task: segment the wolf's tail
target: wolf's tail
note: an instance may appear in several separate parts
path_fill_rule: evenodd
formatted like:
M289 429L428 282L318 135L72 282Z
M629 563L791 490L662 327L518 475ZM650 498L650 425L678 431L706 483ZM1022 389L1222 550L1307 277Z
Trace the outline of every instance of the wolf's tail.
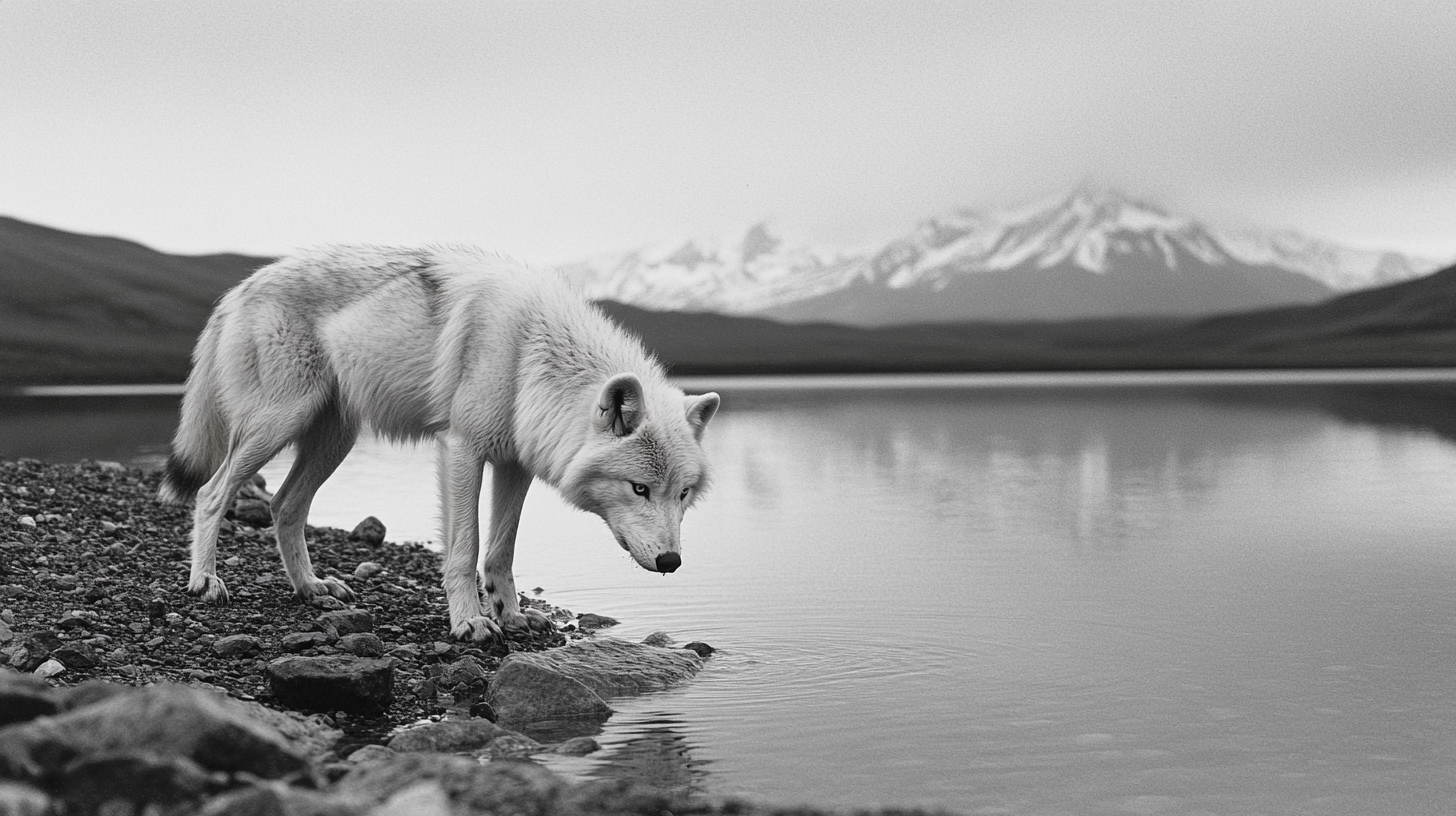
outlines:
M166 503L180 505L190 502L218 468L227 454L228 423L220 405L220 381L218 377L216 353L218 342L217 320L210 320L193 355L193 366L188 378L181 406L180 420L165 468L158 496Z

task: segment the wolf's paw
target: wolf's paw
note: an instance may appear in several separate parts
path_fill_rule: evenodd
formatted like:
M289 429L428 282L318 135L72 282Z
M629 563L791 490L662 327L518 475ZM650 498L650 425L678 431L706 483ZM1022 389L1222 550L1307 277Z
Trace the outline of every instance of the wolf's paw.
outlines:
M501 628L508 632L528 634L535 633L548 633L554 631L554 626L546 615L535 609L526 608L514 613L510 612L504 613L500 622Z
M321 579L315 578L305 583L304 587L295 593L302 599L306 601L318 596L330 596L346 602L351 602L357 600L357 595L343 582L337 578L330 577Z
M504 634L495 621L483 616L473 616L452 627L450 634L455 639L472 642L490 642L504 639Z
M187 590L191 594L199 596L205 602L221 605L227 605L230 601L230 596L226 587L221 578L214 574L206 573L191 578Z

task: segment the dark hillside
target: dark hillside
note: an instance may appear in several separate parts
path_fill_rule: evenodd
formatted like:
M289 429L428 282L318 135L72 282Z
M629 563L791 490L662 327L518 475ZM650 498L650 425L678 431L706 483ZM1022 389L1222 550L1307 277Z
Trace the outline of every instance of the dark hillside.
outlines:
M1451 365L1456 362L1456 265L1417 279L1343 295L1315 305L1256 311L1209 318L1146 338L1151 342L1176 350L1214 352L1252 361L1295 360L1298 364L1399 365Z
M1210 318L1115 318L1016 323L980 322L901 325L865 328L825 323L789 324L767 319L650 311L615 303L602 303L679 374L1053 370L1346 366L1456 366L1456 266L1416 280L1342 296L1313 305L1255 311ZM230 254L199 256L169 255L123 239L72 234L0 216L0 389L19 384L181 382L186 376L189 352L217 297L270 259Z
M187 355L212 306L222 292L271 259L231 254L196 256L169 255L123 239L75 234L0 216L0 312L0 381L93 382L120 381L180 381L187 372Z

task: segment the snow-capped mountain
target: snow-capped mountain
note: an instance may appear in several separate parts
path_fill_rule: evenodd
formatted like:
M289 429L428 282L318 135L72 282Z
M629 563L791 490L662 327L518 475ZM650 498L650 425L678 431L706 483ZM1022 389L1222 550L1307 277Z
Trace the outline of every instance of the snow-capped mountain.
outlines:
M739 240L701 239L596 258L563 268L593 296L657 310L687 310L762 315L796 322L825 321L864 325L971 320L1049 320L1142 315L1198 315L1318 301L1337 293L1410 279L1433 271L1438 263L1391 253L1348 249L1290 232L1215 230L1195 220L1114 191L1083 186L1072 193L997 211L958 210L925 220L904 236L868 250L829 250L786 244L765 224L754 225Z

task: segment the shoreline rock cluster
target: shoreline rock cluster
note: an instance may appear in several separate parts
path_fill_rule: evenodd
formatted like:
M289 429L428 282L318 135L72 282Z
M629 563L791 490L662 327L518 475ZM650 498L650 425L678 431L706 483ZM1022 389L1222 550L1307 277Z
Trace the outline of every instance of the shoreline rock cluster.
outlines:
M170 683L134 688L98 680L60 689L34 676L0 668L0 814L134 814L224 816L405 816L443 816L478 813L531 815L573 814L749 813L755 808L742 802L706 802L639 782L618 780L570 781L525 758L544 749L530 738L483 719L446 720L403 730L386 745L369 744L340 755L340 732L323 717L281 712L210 690ZM577 754L594 748L589 738L561 742L556 751Z
M579 616L524 594L521 601L553 618L558 631L486 646L448 641L437 554L415 544L385 543L383 525L369 518L353 532L309 527L310 547L322 568L346 575L360 599L350 606L329 597L305 603L291 596L268 531L255 526L268 520L245 496L221 541L221 568L235 591L231 606L204 605L185 593L189 513L156 501L157 474L99 462L57 466L24 460L0 463L0 813L100 813L102 791L117 791L116 799L190 813L223 794L291 801L302 791L328 791L349 814L381 806L392 793L371 770L372 799L334 785L363 763L398 759L421 779L440 778L449 803L502 773L554 801L577 787L539 768L476 772L484 760L511 761L545 753L583 755L597 750L594 734L610 711L603 698L633 690L630 683L592 680L592 670L551 681L575 693L564 702L538 692L546 673L525 663L499 678L501 664L578 641L563 665L588 666L603 649L619 665L670 661L674 670L647 683L660 688L695 673L709 647L693 643L694 651L628 643L594 635L616 621L592 614ZM211 749L246 753L263 744L295 758L235 767L191 748L199 738ZM493 695L506 702L508 718L496 725ZM237 812L336 812L309 807ZM255 737L258 728L286 736ZM421 760L420 752L451 757Z

